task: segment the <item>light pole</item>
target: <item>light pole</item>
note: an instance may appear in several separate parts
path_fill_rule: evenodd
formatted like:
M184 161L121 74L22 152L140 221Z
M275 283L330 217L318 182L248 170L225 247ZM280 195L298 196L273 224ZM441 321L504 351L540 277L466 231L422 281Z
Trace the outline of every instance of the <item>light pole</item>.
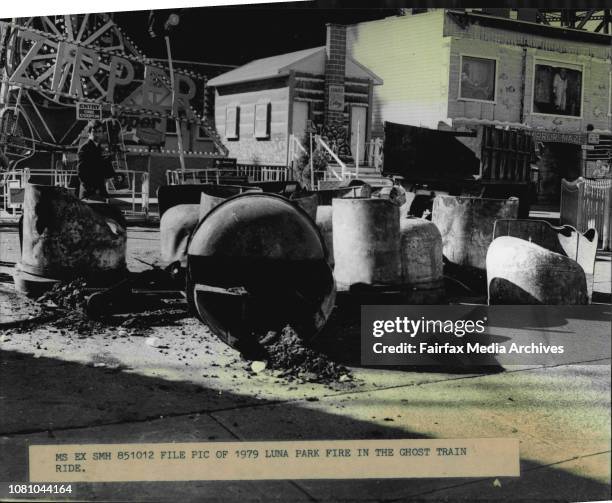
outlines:
M178 143L180 165L183 172L185 171L185 163L183 146L181 124L178 115L174 115L175 111L175 99L176 101L175 82L171 50L170 39L169 34L165 34L165 38L170 74L172 113L174 117ZM173 16L170 16L168 23ZM178 15L172 15L175 16L178 18ZM178 19L175 23L178 24Z
M176 102L176 96L175 81L170 40L170 31L178 25L180 21L180 17L178 12L171 12L165 20L163 24L163 28L170 74L171 100L171 118L174 117L177 137L181 170L185 172L185 161L181 126L178 113L175 116ZM158 15L152 10L149 15L149 35L154 38L162 29L159 22L160 20Z

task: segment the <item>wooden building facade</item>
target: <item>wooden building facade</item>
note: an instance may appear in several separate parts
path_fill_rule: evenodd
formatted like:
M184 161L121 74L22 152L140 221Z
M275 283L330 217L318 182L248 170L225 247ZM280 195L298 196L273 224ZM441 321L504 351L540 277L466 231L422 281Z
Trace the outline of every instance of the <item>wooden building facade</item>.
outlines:
M359 156L364 157L364 146L371 136L371 103L374 86L383 83L376 75L346 55L345 26L328 25L328 45L257 60L210 80L207 84L215 88L215 126L231 156L243 164L287 166L290 148L289 143L292 136L303 143L307 130L321 134L336 145L341 156L353 158L359 146Z

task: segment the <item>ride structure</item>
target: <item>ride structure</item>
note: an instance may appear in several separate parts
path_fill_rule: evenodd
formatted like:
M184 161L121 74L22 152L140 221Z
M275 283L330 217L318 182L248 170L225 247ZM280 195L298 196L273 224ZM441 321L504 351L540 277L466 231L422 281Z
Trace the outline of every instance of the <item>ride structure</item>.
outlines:
M100 13L22 18L0 22L0 151L9 159L10 169L2 174L0 211L14 213L20 210L20 194L26 181L35 175L38 183L69 184L74 172L77 151L88 119L108 117L111 109L121 124L121 133L115 154L116 168L127 173L125 178L139 185L137 192L144 192L152 166L164 164L169 169L179 167L178 155L189 155L192 167L212 167L213 159L227 156L227 151L214 130L203 117L205 77L192 71L174 68L171 76L167 67L146 57L114 21L112 15ZM184 152L177 151L172 134L166 139L166 131L174 129L176 123L188 135ZM152 177L163 179L166 172Z

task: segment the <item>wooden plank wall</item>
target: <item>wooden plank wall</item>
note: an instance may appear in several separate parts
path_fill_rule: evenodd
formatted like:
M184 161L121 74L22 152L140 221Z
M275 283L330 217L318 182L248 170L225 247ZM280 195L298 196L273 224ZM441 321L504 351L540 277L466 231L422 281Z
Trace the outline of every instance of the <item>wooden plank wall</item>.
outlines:
M295 81L294 100L299 101L308 102L310 106L310 118L318 125L323 124L324 120L324 78L320 76L302 73L297 73ZM369 106L369 81L352 78L345 81L345 96L344 123L349 126L350 120L350 106L357 105L367 107Z
M534 149L532 137L527 133L522 131L499 129L492 127L484 127L482 134L482 148L481 159L483 180L526 182L530 180L530 163Z

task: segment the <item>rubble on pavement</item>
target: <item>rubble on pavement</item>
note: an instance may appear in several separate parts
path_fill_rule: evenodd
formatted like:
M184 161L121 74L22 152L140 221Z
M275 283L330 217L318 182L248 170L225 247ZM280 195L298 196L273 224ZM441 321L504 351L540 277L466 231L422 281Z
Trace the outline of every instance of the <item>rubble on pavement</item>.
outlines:
M291 326L287 326L280 332L270 332L259 338L259 343L264 349L267 356L266 368L280 371L279 376L291 380L322 383L345 382L352 380L351 372L345 367L331 360L324 354L307 347L296 331Z

